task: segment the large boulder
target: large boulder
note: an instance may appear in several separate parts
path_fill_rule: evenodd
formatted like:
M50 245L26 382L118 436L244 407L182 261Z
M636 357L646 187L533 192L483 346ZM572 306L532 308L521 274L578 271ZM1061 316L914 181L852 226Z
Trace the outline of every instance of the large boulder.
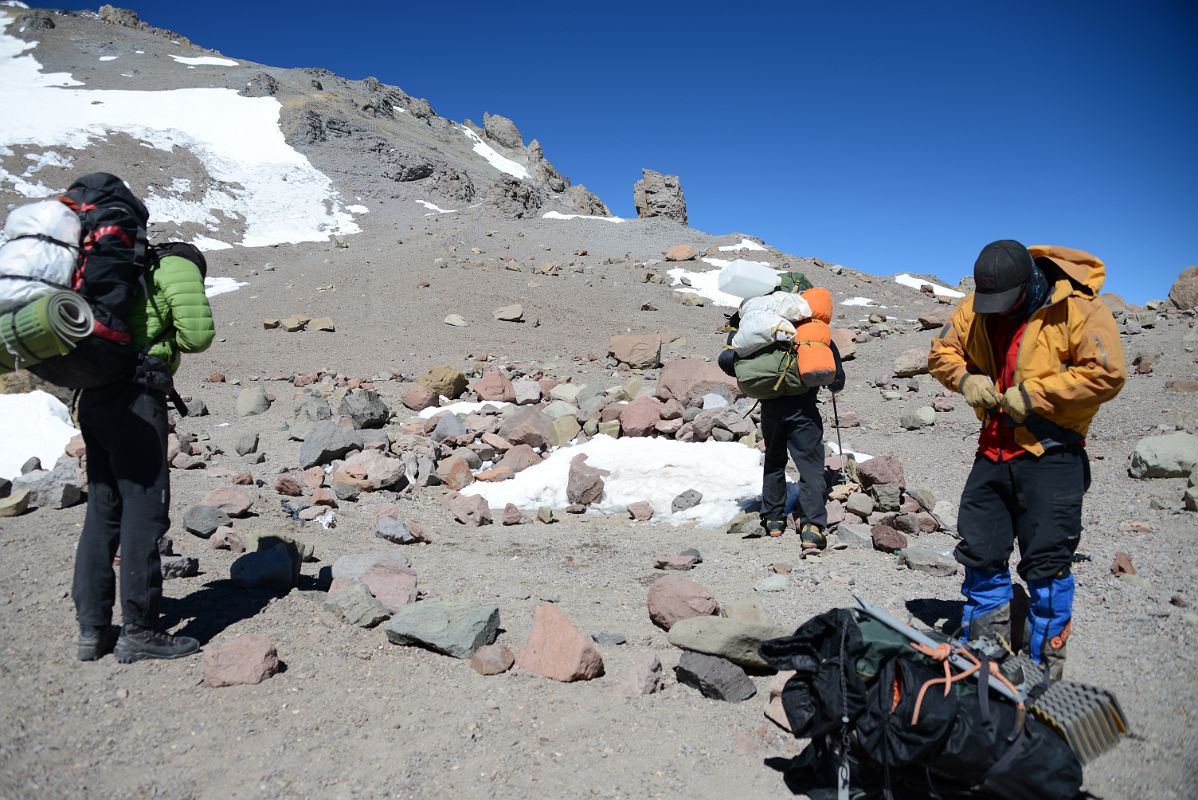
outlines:
M896 485L902 489L906 488L905 477L902 463L895 457L887 455L881 455L859 463L857 467L857 476L863 489L869 489L875 485L890 484Z
M667 631L680 620L698 616L710 616L718 613L719 607L713 595L705 588L695 582L677 575L668 575L656 580L650 587L647 600L649 615L654 623Z
M481 605L461 600L426 600L401 607L383 627L389 641L395 644L419 646L457 658L469 659L480 647L494 642L498 634L500 620L498 607L491 605Z
M307 434L300 448L299 459L301 469L324 465L336 459L344 458L351 450L360 449L363 445L362 434L355 430L339 426L330 421L326 420L315 424Z
M634 204L639 218L662 217L684 224L688 223L685 198L680 185L680 178L676 175L668 175L644 168L642 178L634 186Z
M684 402L694 393L705 393L708 389L722 386L731 388L737 394L735 379L725 374L716 363L692 359L683 358L671 361L665 364L659 376L656 386L656 396L663 401L673 399Z
M543 197L536 187L504 173L498 177L487 194L488 200L501 214L511 218L524 218L534 216L543 203Z
M1189 309L1198 307L1198 264L1183 270L1174 283L1169 292L1169 299L1176 308L1183 309Z
M523 669L558 681L567 682L592 679L604 675L604 665L602 657L587 637L580 633L564 614L551 603L545 603L535 608L533 625L526 642L516 656L516 664Z
M497 369L492 369L474 383L472 388L482 401L515 402L516 396L512 382Z
M609 207L596 195L581 184L573 184L567 188L562 197L563 201L572 209L581 214L592 216L612 216Z
M515 123L510 119L501 115L484 112L483 118L485 132L488 138L507 148L515 149L523 147L522 137Z
M426 370L419 378L419 382L434 390L438 395L453 399L459 397L465 390L468 384L465 374L446 365L437 365Z
M763 641L787 635L791 632L771 623L748 619L711 616L696 616L677 621L669 630L668 637L670 643L682 649L722 657L744 667L764 669L770 666L759 654L758 649Z
M513 445L525 444L533 448L541 448L546 446L553 436L552 423L550 418L537 409L529 407L524 407L505 417L498 434Z
M343 398L338 410L340 415L349 416L353 421L354 427L360 429L375 429L384 427L389 419L390 411L386 404L376 392L369 390L357 389L350 392Z
M659 366L662 344L662 338L658 335L617 335L610 338L609 353L616 361L626 364L632 368L650 369Z
M678 682L698 689L703 696L713 699L736 703L755 696L756 688L743 669L730 661L717 657L688 651L683 653L675 672Z
M1183 431L1170 434L1142 438L1136 445L1129 470L1130 476L1134 478L1153 478L1186 477L1198 466L1198 437Z

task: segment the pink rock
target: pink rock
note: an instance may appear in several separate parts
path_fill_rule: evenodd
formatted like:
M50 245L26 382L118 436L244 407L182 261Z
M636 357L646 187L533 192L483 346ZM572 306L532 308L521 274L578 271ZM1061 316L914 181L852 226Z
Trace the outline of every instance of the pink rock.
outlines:
M393 486L405 477L406 471L403 461L399 459L389 457L376 450L364 450L349 457L342 468L348 473L356 477L362 477L369 481L371 489L384 489Z
M846 514L844 506L839 502L835 500L829 500L826 505L827 517L827 526L829 527L840 524L846 520Z
M678 244L669 248L665 253L665 261L687 261L695 259L698 254L696 250L693 246L686 244Z
M681 404L675 399L671 399L661 405L660 412L660 416L662 420L681 420L684 414L684 410Z
M627 697L637 697L652 694L662 690L662 666L658 657L652 653L639 653L630 668L621 675L618 681L614 684L613 689L616 694Z
M607 470L603 470L586 465L587 454L581 452L572 459L569 471L566 492L568 501L573 504L585 506L595 502L602 497L604 490L604 484L603 477L609 474Z
M654 427L656 432L665 436L673 436L679 433L684 426L683 419L665 419L658 421Z
M622 435L630 437L641 437L649 435L660 420L661 405L655 398L643 396L635 399L623 407L619 415Z
M533 448L526 444L511 446L499 462L498 466L507 467L514 473L518 473L536 464L540 463L541 457Z
M209 687L221 687L246 684L257 684L277 673L280 665L275 646L262 634L251 634L236 638L222 645L208 645L203 650L203 680Z
M481 442L493 448L498 452L505 453L513 447L512 443L508 441L496 433L484 433L480 438Z
M951 399L947 397L934 397L932 403L933 409L937 412L950 412L954 410L955 406Z
M920 531L924 533L939 531L940 526L937 520L932 514L922 511L913 514L916 520Z
M455 520L468 526L476 527L492 523L491 512L488 503L482 496L476 495L471 496L463 495L453 501L452 508L452 514Z
M338 503L335 493L330 489L321 487L313 490L312 497L312 503L317 506L322 506L332 508L338 508Z
M418 383L402 393L401 400L404 406L414 411L419 411L438 405L439 397L434 389L422 383Z
M626 364L632 368L656 368L660 363L660 356L662 344L662 338L657 335L619 335L611 337L609 344L609 354L619 362Z
M876 524L871 527L871 536L874 548L884 552L897 552L908 547L908 541L906 536L888 525Z
M251 497L239 490L229 487L223 487L212 491L209 495L202 500L200 504L218 509L232 517L242 517L248 512L254 501Z
M302 474L304 484L310 489L315 489L323 485L325 477L323 467L315 466L305 470Z
M295 497L300 497L303 493L303 488L297 480L289 474L284 473L279 475L276 479L275 488L276 493L286 496Z
M473 384L472 388L482 401L515 402L516 397L512 382L498 370L490 370Z
M859 464L857 468L858 477L863 489L867 489L876 484L898 484L901 489L906 489L905 478L902 464L897 458L887 455L881 455L870 459Z
M505 506L502 518L502 524L505 526L519 525L527 523L528 519L513 503L509 503Z
M500 674L509 670L514 665L515 657L506 646L497 643L482 646L477 649L470 660L471 667L478 673L485 676Z
M660 373L656 387L656 396L662 400L676 399L680 401L685 401L696 387L725 385L738 395L735 379L724 374L716 363L684 358L675 360L666 364Z
M243 541L231 526L220 526L208 540L208 546L212 549L223 549L228 550L233 553L242 553L246 550Z
M77 434L69 440L65 448L65 454L71 458L80 459L84 457L86 452L86 448L81 434Z
M515 445L524 444L534 448L544 447L552 436L552 423L550 419L534 407L523 407L519 410L507 417L502 424L499 432L501 436Z
M395 562L381 561L369 567L362 575L360 579L379 602L391 612L395 612L402 606L416 601L418 595L417 588L417 575L411 568L401 566Z
M480 471L474 475L475 480L486 482L499 482L513 478L514 474L510 467L501 465L491 469Z
M855 352L854 332L847 329L831 328L831 337L837 348L841 356L842 360L850 360L854 358Z
M314 505L303 508L299 512L299 518L304 521L314 521L323 516L328 509L323 506Z
M544 603L534 610L533 626L525 643L516 656L516 664L523 669L563 682L592 679L605 674L602 656L587 637L580 633L568 619L552 603Z
M197 458L185 453L179 452L171 459L170 463L173 468L180 470L187 470L200 469L204 467L204 462Z
M464 458L458 455L454 455L449 458L441 461L437 466L437 475L445 485L454 490L460 490L474 481L474 477L468 464Z
M649 615L652 621L667 631L679 620L697 616L715 615L720 608L713 595L705 588L695 582L677 575L667 575L656 580L650 587L647 598Z
M181 443L177 434L172 432L168 434L167 443L167 461L173 465L176 459L181 453Z
M639 501L628 505L627 510L632 519L638 521L647 521L651 519L655 513L652 504L647 501Z
M768 690L768 699L764 711L766 717L787 732L793 732L782 703L782 694L788 680L797 674L792 670L779 672L770 683Z

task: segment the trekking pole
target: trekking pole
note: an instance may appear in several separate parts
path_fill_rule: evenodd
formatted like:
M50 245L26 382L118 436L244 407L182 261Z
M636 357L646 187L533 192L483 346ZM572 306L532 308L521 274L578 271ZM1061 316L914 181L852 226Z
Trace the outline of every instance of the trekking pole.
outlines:
M838 454L842 459L842 464L841 473L845 484L849 483L847 471L847 457L844 453L841 435L838 411L836 400L836 393L832 391L831 395L834 414L834 422L836 430L838 450Z

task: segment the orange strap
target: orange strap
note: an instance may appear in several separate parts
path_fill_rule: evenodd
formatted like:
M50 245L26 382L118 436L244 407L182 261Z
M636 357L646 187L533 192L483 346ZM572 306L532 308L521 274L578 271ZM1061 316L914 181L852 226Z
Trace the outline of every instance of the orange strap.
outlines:
M972 676L981 670L981 662L966 648L953 648L947 643L942 643L933 648L910 641L912 648L933 660L943 662L946 677L929 680L923 685L918 693L911 721L912 726L917 724L923 699L927 690L932 686L940 683L944 683L944 697L949 694L953 683ZM989 665L990 677L1009 688L1013 694L1018 695L1018 690L1000 671L996 662L990 660ZM954 652L964 657L973 665L956 675L952 674L949 658ZM1024 711L1024 701L1019 701L1017 705L1021 719Z

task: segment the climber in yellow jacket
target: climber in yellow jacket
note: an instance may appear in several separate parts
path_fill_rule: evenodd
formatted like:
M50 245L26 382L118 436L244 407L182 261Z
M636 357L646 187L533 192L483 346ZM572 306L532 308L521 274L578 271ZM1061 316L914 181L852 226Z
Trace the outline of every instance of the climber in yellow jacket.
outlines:
M1011 239L987 244L974 264L975 292L964 300L931 346L928 363L931 374L950 390L962 393L982 423L977 456L961 498L958 527L961 538L954 555L965 566L963 636L968 639L1010 637L1011 580L1008 563L1017 539L1020 549L1019 574L1027 584L1030 601L1025 643L1033 660L1048 667L1053 678L1062 676L1075 585L1070 566L1080 539L1082 500L1091 480L1084 439L1099 405L1117 396L1127 377L1124 355L1113 316L1098 294L1106 275L1103 262L1089 253L1064 247L1023 245Z

